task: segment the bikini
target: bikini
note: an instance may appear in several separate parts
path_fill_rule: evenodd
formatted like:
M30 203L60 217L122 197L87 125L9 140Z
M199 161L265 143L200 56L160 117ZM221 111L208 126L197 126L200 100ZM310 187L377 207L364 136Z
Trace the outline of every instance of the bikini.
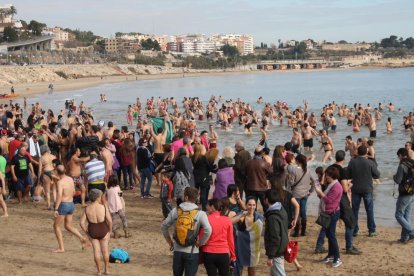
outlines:
M106 220L106 207L104 204L105 210L105 218L103 222L94 223L90 222L90 221L86 213L86 209L85 208L85 213L88 223L88 233L91 238L99 240L103 239L106 236L109 231L109 227Z

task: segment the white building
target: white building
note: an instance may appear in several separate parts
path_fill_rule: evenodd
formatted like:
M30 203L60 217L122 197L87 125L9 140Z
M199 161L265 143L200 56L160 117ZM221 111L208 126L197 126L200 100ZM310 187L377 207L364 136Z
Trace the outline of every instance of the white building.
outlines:
M252 36L251 35L241 34L216 34L212 36L212 40L219 44L224 45L226 44L237 47L238 50L241 55L246 55L255 53L254 52L254 41Z

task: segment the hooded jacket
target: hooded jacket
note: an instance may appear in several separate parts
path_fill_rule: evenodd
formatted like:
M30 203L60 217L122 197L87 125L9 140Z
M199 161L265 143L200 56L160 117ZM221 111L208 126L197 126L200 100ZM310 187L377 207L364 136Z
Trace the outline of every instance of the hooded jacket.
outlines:
M204 211L199 210L195 216L195 225L196 233L199 233L201 226L203 229L203 234L199 240L200 246L204 245L208 240L211 236L212 230L206 214ZM167 218L163 222L161 226L161 230L165 238L170 236L168 229L174 224L175 229L175 223L178 217L177 208L174 208L169 214ZM180 246L173 238L174 242L174 251L182 252L187 253L199 253L199 248L195 246L190 246L186 247ZM189 211L193 210L198 209L197 205L191 202L182 202L179 207L184 211Z
M288 235L288 223L289 225L287 214L283 208L281 202L277 202L272 205L268 209L265 214L266 221L265 226L265 230L264 237L266 254L269 260L278 257L284 256L285 251L289 240Z

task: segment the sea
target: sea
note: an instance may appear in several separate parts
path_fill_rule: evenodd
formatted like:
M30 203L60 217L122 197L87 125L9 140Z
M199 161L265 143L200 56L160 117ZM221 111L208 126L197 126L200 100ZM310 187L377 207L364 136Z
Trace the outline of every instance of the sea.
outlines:
M112 121L119 127L126 124L127 105L135 103L138 96L144 104L147 98L166 98L175 97L179 103L185 97L198 97L204 102L208 101L212 95L222 96L223 100L235 100L239 98L243 101L251 103L255 110L261 110L265 104L256 104L257 99L261 96L265 103L285 102L292 108L303 106L304 99L309 103L310 111L319 114L322 107L333 102L352 106L357 103L374 107L381 103L385 106L390 102L395 105L397 111L390 113L384 109L382 120L377 122L377 137L375 141L376 158L381 175L380 184L376 184L374 190L375 201L374 206L377 225L397 226L394 215L397 191L393 197L395 187L392 178L396 171L399 162L396 153L399 148L404 146L404 142L410 140L409 132L404 131L403 117L414 110L414 68L395 69L330 70L307 71L261 72L190 77L186 76L170 79L127 81L61 93L48 94L45 86L45 93L36 95L28 99L29 104L40 101L44 109L52 109L56 114L63 108L66 99L75 99L78 106L81 100L90 108L96 120ZM237 140L245 141L246 148L251 151L256 147L261 137L259 128L255 128L252 135L244 134L243 128L235 124L230 131L217 130L219 137L219 149L229 146L233 147ZM330 133L336 149L344 149L345 137L350 134L356 142L358 137L369 137L369 130L364 126L359 134L353 132L351 127L346 125L346 118L337 118L337 133ZM275 146L291 140L292 131L286 125L282 126L273 123L268 130L268 146L273 150ZM320 163L323 154L315 142L316 160L309 163L309 167L313 172L316 167L329 165ZM318 198L313 193L309 199L309 214L317 215ZM385 126L388 116L392 119L395 131L387 135ZM215 122L197 121L199 130L208 130L208 125ZM107 94L108 102L100 103L100 94ZM365 217L365 210L361 203L361 217Z

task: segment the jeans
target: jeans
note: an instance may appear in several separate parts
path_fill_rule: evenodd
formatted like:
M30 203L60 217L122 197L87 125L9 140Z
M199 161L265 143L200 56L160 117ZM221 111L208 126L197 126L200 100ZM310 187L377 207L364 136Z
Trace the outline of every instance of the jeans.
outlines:
M307 214L306 216L307 208L307 201L308 197L306 195L305 197L298 199L300 198L296 198L300 206L300 210L299 217L302 221L306 222L307 220Z
M282 255L281 257L277 257L272 259L272 264L270 272L270 276L285 276L286 274L284 268L284 258Z
M414 195L400 195L397 200L396 205L395 217L400 225L402 226L401 236L401 240L404 241L408 240L411 237L409 236L414 237L414 229L411 225L411 216L412 210L411 205L414 201Z
M263 210L265 213L268 207L269 207L268 205L264 203L265 196L265 192L259 191L251 191L247 190L245 191L246 195L246 201L247 199L247 198L252 197L254 198L256 202L259 200L263 208Z
M338 243L336 237L336 226L340 216L340 212L338 211L331 215L331 222L328 228L325 228L326 236L328 240L329 249L328 250L328 257L333 257L335 261L340 258L339 249Z
M194 276L197 274L199 258L199 254L197 253L188 253L176 251L174 251L173 260L173 275L176 276L182 276L185 271L185 276Z
M150 192L152 181L152 174L149 168L143 168L145 169L141 169L141 182L140 186L141 192L141 196L145 196L150 194ZM147 179L147 184L145 187L145 183Z
M365 208L367 215L367 226L370 234L376 231L376 227L374 219L374 204L373 193L371 192L369 193L353 193L352 196L352 207L356 221L356 225L354 229L354 234L357 234L359 230L358 221L358 217L361 200L362 199L363 199Z
M211 185L206 185L204 186L200 186L200 201L202 206L202 210L204 211L208 210L206 208L209 194L210 186Z
M127 186L132 187L134 183L133 179L132 166L130 163L130 165L124 166L122 168L123 179L124 183L124 187L126 188L129 187ZM128 177L129 179L129 186L128 183Z
M230 257L228 253L210 253L204 252L204 265L206 269L208 276L215 276L219 275L222 276L227 276L229 275L229 271Z
M353 245L353 236L354 228L348 228L348 226L345 230L345 237L346 245L346 249L351 249ZM326 234L325 228L322 227L320 230L316 245L316 248L322 248L324 244L324 241Z

